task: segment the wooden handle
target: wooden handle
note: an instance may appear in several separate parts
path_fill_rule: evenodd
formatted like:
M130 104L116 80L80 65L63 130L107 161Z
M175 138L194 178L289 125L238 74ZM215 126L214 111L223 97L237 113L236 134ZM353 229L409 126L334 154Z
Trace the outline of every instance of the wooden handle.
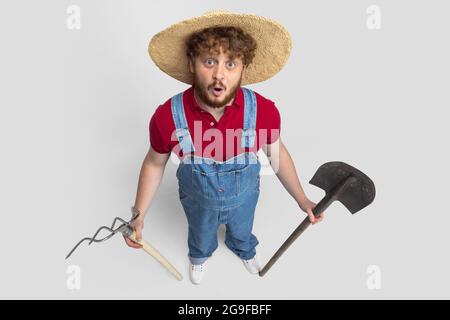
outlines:
M294 230L286 241L282 245L263 268L259 273L262 278L267 272L295 240L312 224L307 216L298 227ZM337 191L333 191L335 192L327 193L326 195L314 208L312 211L315 217L327 209L328 207L335 199L334 197Z
M311 223L308 216L302 222L292 233L289 237L282 245L263 268L259 273L259 276L263 277L267 272L273 265L281 256L295 240L311 225Z
M158 250L157 250L143 239L141 241L137 241L136 238L136 234L134 230L133 232L129 237L131 240L142 245L142 249L157 260L159 262L173 275L180 281L182 280L182 276L170 263L166 258L162 256Z

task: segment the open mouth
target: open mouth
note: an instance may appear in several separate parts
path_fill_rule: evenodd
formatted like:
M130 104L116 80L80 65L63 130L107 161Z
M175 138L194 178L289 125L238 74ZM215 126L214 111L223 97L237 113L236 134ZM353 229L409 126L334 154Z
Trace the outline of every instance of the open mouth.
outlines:
M211 91L212 91L212 92L215 96L219 96L224 92L224 88L220 87L213 87Z

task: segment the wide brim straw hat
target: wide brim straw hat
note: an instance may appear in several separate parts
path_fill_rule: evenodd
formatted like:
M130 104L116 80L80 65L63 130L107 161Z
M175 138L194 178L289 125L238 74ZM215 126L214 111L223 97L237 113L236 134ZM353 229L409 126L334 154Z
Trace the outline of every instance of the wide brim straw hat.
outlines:
M251 35L257 43L257 47L253 61L247 68L243 76L241 84L243 85L261 82L270 78L280 71L286 63L291 51L292 45L291 37L287 31L282 25L275 21L264 17L252 14L241 14L224 11L211 11L199 16L174 24L153 36L149 44L148 49L150 56L158 68L170 76L182 82L189 84L193 84L193 74L189 72L188 62L188 58L186 54L186 42L190 35L205 28L217 26L230 26L239 27L245 32Z

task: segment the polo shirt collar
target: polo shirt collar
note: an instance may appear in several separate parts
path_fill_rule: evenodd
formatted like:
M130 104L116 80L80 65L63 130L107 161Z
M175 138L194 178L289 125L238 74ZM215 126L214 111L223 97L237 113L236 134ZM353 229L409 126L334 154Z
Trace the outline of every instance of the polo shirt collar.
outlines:
M193 111L197 110L198 111L203 110L203 109L199 107L195 98L194 97L194 86L191 86L187 91L187 101L190 108ZM244 99L243 92L241 87L240 86L236 92L235 98L231 106L236 108L243 107L244 105Z

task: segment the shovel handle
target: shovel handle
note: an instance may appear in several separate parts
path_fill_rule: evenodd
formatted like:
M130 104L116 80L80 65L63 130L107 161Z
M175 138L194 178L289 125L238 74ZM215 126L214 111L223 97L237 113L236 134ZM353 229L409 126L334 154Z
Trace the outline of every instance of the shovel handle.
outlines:
M281 256L296 239L309 227L311 223L309 219L309 217L306 217L298 227L293 231L289 237L282 245L263 268L259 273L259 276L263 277L272 266Z
M139 241L137 241L135 231L133 231L129 238L133 241L142 245L142 249L157 260L159 262L174 276L180 281L182 280L182 276L165 257L160 254L161 253L143 239Z
M259 276L263 277L272 266L281 256L298 237L312 224L307 216L301 223L291 234L288 238L277 251L259 273ZM316 216L322 212L328 207L332 200L330 197L325 196L314 208L312 211L315 216Z

